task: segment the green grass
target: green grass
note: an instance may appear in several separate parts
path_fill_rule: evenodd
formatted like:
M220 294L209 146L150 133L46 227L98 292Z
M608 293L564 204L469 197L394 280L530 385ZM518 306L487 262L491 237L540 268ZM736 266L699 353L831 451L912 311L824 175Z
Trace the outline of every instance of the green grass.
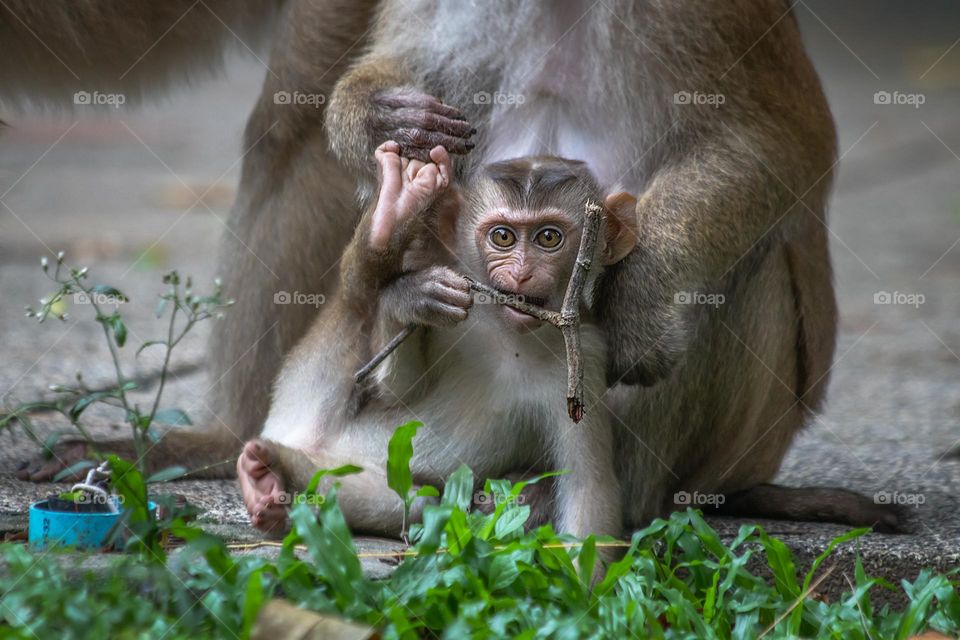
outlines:
M497 508L490 516L469 511L474 484L471 472L463 466L450 477L437 504L426 506L422 523L410 527L411 552L387 580L366 579L333 487L323 500L310 500L291 509L292 527L276 560L230 554L224 542L176 519L161 524L165 530L188 541L185 549L168 560L150 544L132 544L141 552L118 556L112 570L70 578L52 556L33 556L23 545L7 544L0 548L6 566L0 577L0 636L23 638L247 638L262 605L271 598L282 597L310 610L334 614L374 626L384 637L643 638L907 638L930 627L955 636L960 630L960 604L955 573L937 576L926 570L899 585L908 603L902 612L870 604L873 591L898 588L866 575L857 558L850 592L828 603L811 594L835 547L867 533L858 529L836 539L805 576L799 576L788 546L754 526L745 526L726 544L696 511L677 513L634 534L624 557L608 566L602 580L591 579L599 541L591 537L577 545L545 526L530 532L522 531L529 507L508 499L523 487L502 481L488 482L487 489L498 496ZM392 485L405 499L413 488L405 480L411 450L399 443L388 466ZM747 569L752 558L761 560L775 579L770 582ZM126 467L126 485L139 491L135 468ZM413 437L408 426L398 431L398 438ZM353 467L333 471L338 476L357 471ZM307 549L303 560L294 551L299 544ZM153 536L160 530L155 522L147 532Z
M529 507L514 500L524 485L490 480L485 489L497 497L492 515L469 512L475 482L469 470L461 467L445 484L442 496L432 486L414 490L409 464L417 422L399 427L389 445L388 484L403 500L406 513L416 496L436 496L439 501L424 508L423 521L404 532L412 548L390 577L376 582L364 576L334 488L321 499L302 500L289 512L293 526L276 561L231 554L224 541L186 523L184 510L167 503L171 515L155 521L147 507L148 482L168 481L185 470L173 467L144 480L141 467L109 455L112 490L124 499L127 526L136 536L126 544L131 553L114 556L108 570L78 575L63 568L78 565L76 557L60 563L52 554L34 555L22 544L0 544L0 638L248 638L262 606L280 596L302 607L369 624L385 638L757 638L819 637L845 639L907 638L930 627L954 636L960 632L960 603L956 571L942 576L927 571L897 586L867 576L857 558L850 592L828 603L814 597L818 583L830 569L827 560L836 547L866 534L862 529L837 538L802 577L789 548L754 525L744 527L726 544L695 510L676 514L634 534L622 558L606 567L603 578L593 575L598 546L612 541L589 538L581 542L559 536L548 526L524 533ZM107 341L116 373L116 385L104 391L87 388L78 372L75 385L52 385L59 398L51 403L26 403L0 416L0 431L18 424L48 450L56 440L41 441L31 428L30 413L39 409L59 411L84 435L83 411L96 402L121 409L141 450L147 452L154 422L189 423L182 410L159 408L171 352L196 323L215 316L231 303L220 298L219 284L210 295L195 295L190 279L171 272L156 314L169 313L166 337L144 343L137 352L149 347L164 347L161 378L150 410L142 412L126 398L136 386L123 375L120 356L128 332L120 313L92 302L89 306ZM88 284L87 270L66 268L60 253L55 264L41 263L58 290L28 315L39 320L63 316L65 300L72 295L127 297L111 287ZM870 596L880 590L900 591L907 604L902 610L874 607ZM356 466L318 472L305 495L314 494L322 476L356 473ZM186 540L186 548L169 558L163 542L172 534ZM763 564L770 581L747 568ZM294 553L302 545L305 559Z

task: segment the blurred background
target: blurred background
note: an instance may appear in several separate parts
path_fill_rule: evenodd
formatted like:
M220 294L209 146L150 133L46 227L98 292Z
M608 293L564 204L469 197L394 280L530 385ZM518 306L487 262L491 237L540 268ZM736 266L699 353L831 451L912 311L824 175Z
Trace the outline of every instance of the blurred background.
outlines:
M882 491L923 497L918 514L936 514L936 520L919 519L925 539L955 544L957 527L946 521L957 515L960 461L953 452L960 437L960 122L960 4L944 0L924 2L805 0L794 6L810 55L821 76L838 125L841 159L830 215L832 247L841 312L841 333L828 410L801 438L786 462L780 480L793 484L838 484L870 493ZM241 134L266 70L250 55L230 58L221 77L184 88L146 107L88 116L81 107L70 115L0 113L10 126L0 136L0 397L22 401L43 397L50 381L69 380L75 370L84 369L91 380L109 379L109 363L97 325L75 322L87 309L71 309L72 320L38 327L23 316L23 308L54 289L39 270L39 255L63 249L72 264L89 265L97 278L135 296L126 310L133 343L157 337L163 331L151 313L162 274L171 267L193 275L201 289L214 276L216 250L235 192L242 157ZM168 398L197 417L206 412L202 329L180 352ZM32 446L20 439L21 447L0 446L3 467ZM145 352L134 371L147 376L159 364ZM22 508L22 497L14 505L0 496L0 509ZM94 415L108 431L111 420Z

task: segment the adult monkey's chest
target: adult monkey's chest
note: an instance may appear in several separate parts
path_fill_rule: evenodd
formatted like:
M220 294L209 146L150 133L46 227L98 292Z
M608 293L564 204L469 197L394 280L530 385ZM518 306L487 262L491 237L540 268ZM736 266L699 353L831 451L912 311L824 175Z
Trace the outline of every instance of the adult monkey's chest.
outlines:
M614 2L606 7L582 0L454 3L414 0L403 8L412 22L396 28L418 28L403 40L407 58L422 75L426 87L460 109L478 127L477 147L470 155L469 166L539 153L586 161L604 186L637 192L643 181L646 164L643 160L648 133L644 115L645 102L650 98L642 78L648 55L630 23L641 20L636 3Z

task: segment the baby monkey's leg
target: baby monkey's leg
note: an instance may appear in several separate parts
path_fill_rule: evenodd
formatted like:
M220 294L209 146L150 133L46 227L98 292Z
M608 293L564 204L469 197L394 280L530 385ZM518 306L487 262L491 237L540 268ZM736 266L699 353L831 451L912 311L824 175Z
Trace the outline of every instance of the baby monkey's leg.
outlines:
M253 526L267 533L283 533L287 524L287 512L298 492L303 492L318 469L332 469L348 464L356 464L362 467L362 472L338 478L329 476L323 480L317 490L319 495L325 495L334 480L342 485L338 493L339 505L351 529L381 535L398 536L403 526L403 503L387 484L382 461L363 461L356 458L346 459L313 451L309 453L268 440L256 439L246 444L237 464L243 498ZM415 503L410 520L417 520L421 515L422 505Z

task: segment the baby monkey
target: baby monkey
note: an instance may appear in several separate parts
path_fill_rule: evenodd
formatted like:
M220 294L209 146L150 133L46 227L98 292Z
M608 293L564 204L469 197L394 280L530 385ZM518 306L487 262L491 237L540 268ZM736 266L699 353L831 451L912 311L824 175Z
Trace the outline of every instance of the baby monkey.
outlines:
M273 401L261 438L247 443L236 466L252 525L267 531L281 528L286 520L285 492L302 490L315 470L353 463L365 470L343 479L339 497L348 523L354 530L395 536L402 527L403 506L387 485L385 467L388 441L395 427L413 419L424 423L415 440L411 467L416 483L438 486L461 464L467 464L479 478L503 477L512 472L569 471L553 482L550 518L560 533L621 535L621 507L612 449L611 416L601 404L589 406L582 423L574 424L567 415L565 347L559 330L504 305L475 303L465 275L508 295L551 309L559 309L576 260L588 202L603 203L605 216L583 299L582 343L585 399L597 399L605 392L605 342L588 311L603 268L624 258L637 243L636 200L624 192L605 197L584 163L548 156L527 157L489 164L461 191L451 185L451 161L443 146L432 149L429 163L401 158L398 144L387 141L375 151L381 184L375 204L364 214L342 260L340 287L331 304L288 358L277 381ZM421 326L360 385L353 374L410 322Z

